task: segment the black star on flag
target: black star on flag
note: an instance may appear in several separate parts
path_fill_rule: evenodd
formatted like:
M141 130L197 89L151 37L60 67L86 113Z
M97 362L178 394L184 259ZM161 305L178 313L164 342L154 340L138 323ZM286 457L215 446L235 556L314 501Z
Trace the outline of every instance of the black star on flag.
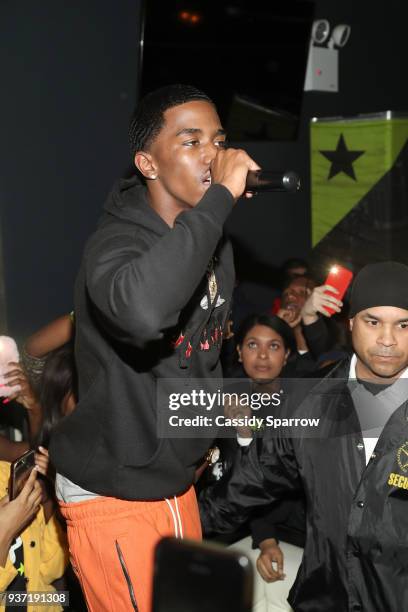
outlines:
M331 165L328 177L329 180L341 172L342 172L356 181L356 178L353 166L353 162L366 152L364 151L354 151L347 149L343 134L341 134L338 141L337 146L335 151L331 151L323 150L319 152L331 162Z

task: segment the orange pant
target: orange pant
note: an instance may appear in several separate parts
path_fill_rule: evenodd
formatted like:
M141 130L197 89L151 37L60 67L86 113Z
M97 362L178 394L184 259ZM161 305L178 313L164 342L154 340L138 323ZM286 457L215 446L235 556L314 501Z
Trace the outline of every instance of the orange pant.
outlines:
M126 611L151 612L153 566L155 545L163 536L175 536L201 540L201 528L195 492L192 486L186 493L178 497L160 501L128 501L105 497L99 497L88 501L68 504L60 502L60 509L67 522L69 545L72 565L78 577L87 602L88 609L92 612L109 612Z

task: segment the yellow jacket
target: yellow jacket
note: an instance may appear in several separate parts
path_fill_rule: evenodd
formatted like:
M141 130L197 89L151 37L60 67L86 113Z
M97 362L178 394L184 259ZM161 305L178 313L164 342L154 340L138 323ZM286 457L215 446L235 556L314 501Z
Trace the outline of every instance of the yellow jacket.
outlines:
M66 536L58 520L53 516L46 524L42 506L33 521L20 535L23 542L25 575L28 580L26 586L27 592L39 591L44 592L55 592L52 582L62 576L68 563L68 549ZM0 567L0 591L5 591L17 574L17 570L8 557L5 567ZM5 495L8 484L10 466L8 462L0 461L0 498ZM56 605L28 605L26 609L30 612L58 612L64 609L58 604ZM0 602L0 612L6 607Z

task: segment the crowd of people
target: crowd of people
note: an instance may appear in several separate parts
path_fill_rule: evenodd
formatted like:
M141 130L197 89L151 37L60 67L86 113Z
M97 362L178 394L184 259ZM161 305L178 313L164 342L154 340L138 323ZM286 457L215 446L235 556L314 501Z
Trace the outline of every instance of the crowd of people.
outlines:
M197 539L204 537L247 552L257 568L252 612L348 612L354 610L399 612L408 607L406 517L408 434L408 387L408 267L398 261L367 264L356 276L350 294L343 298L337 289L316 278L305 260L293 259L283 264L281 281L268 307L248 308L234 279L232 248L222 229L237 199L245 194L246 173L259 167L243 150L226 147L226 135L211 99L191 86L173 85L151 93L137 107L130 124L130 143L137 174L117 182L108 198L102 218L86 246L75 288L74 312L49 323L25 341L20 362L10 362L1 386L16 389L3 403L6 412L18 403L26 412L25 440L17 441L0 436L0 590L8 592L72 592L71 610L151 612L154 548L163 536ZM220 378L228 388L249 389L249 396L280 396L279 407L250 407L239 393L221 406L234 424L226 436L221 431L214 442L205 435L171 437L157 428L166 407L161 405L156 390L162 379L175 379L181 392L191 392L198 379L205 390ZM19 494L11 500L7 489L11 463L31 448L35 450L35 465ZM268 416L278 417L283 426L268 427ZM259 428L248 425L254 411L259 418ZM297 424L317 420L317 428ZM56 599L50 609L63 609Z

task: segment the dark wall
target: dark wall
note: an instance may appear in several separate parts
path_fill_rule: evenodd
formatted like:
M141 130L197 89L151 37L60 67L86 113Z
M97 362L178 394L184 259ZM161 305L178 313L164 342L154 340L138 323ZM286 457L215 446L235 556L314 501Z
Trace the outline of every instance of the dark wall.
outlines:
M351 36L347 44L339 53L339 93L305 92L303 103L299 141L292 144L286 143L255 144L246 148L260 164L271 169L297 169L303 180L303 192L295 196L278 194L259 196L248 203L244 202L238 204L229 222L230 231L243 255L271 266L282 263L286 258L293 256L307 256L311 246L310 225L310 203L309 122L312 117L348 115L386 110L408 110L408 82L404 75L404 63L407 56L406 24L408 20L408 4L400 0L341 0L316 0L316 18L327 18L332 27L343 22L352 26Z
M2 145L0 149L0 178L1 220L9 333L21 338L54 317L71 309L73 284L85 239L92 230L114 178L121 174L129 161L126 139L127 124L135 99L138 70L139 0L69 2L62 0L43 0L39 3L6 1L1 3L0 20L2 31L1 77ZM351 37L346 47L340 51L340 90L338 94L309 92L305 94L299 140L295 143L265 143L245 146L262 166L272 169L295 169L301 174L305 186L301 194L259 196L251 201L238 203L229 222L229 228L244 257L258 260L270 266L280 264L286 257L308 255L310 244L309 148L308 128L310 117L362 113L388 109L408 110L408 88L405 76L407 5L403 0L316 0L316 17L329 19L332 25L344 22L352 26Z
M408 110L408 87L404 72L404 65L407 54L407 38L406 27L408 16L408 4L401 0L361 0L357 2L352 0L317 0L316 17L328 19L331 24L348 23L352 28L350 39L345 47L340 50L339 73L340 91L336 94L326 94L311 92L305 94L304 114L305 119L312 116L353 114L389 110Z
M114 178L121 174L129 162L126 137L128 120L135 101L138 64L139 20L138 3L133 0L72 2L51 0L14 2L10 0L1 3L0 13L2 44L1 75L2 82L0 104L2 121L0 157L0 177L1 215L8 328L9 333L20 338L25 336L52 318L71 310L73 284L85 239L92 230Z

